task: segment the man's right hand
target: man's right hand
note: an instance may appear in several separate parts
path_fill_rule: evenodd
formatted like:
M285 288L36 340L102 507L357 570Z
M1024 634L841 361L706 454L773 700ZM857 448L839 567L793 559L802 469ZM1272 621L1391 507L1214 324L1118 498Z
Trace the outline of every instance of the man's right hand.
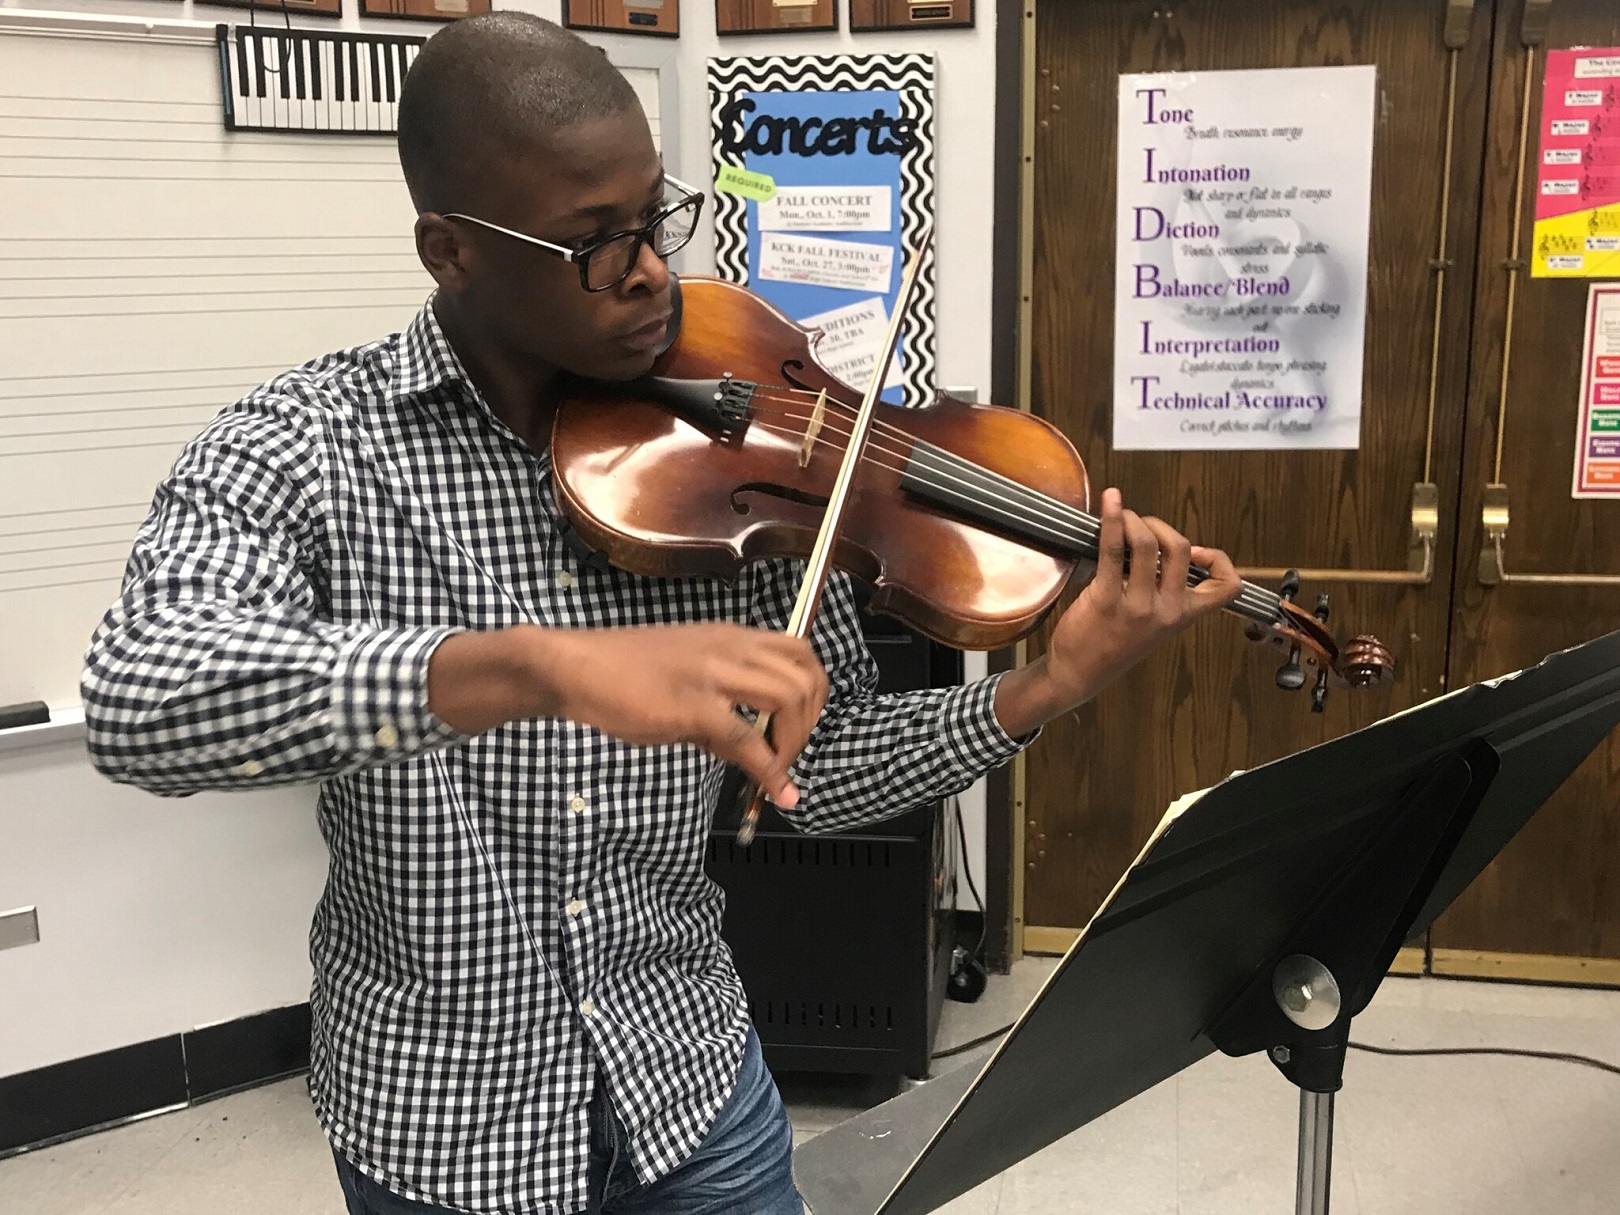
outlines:
M791 809L799 797L787 774L821 715L828 687L826 674L809 643L780 633L721 623L611 629L546 629L536 626L452 635L437 647L428 666L428 707L450 727L475 735L510 721L553 716L578 721L635 745L694 744L744 770L777 805ZM773 714L768 741L736 710L739 705Z

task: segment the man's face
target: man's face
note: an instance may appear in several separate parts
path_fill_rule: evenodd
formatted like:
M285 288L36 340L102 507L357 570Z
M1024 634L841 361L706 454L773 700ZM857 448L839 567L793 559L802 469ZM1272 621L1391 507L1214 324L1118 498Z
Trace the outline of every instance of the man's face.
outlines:
M644 244L624 281L603 291L586 291L578 265L551 251L465 221L432 220L446 229L428 241L430 248L453 242L454 268L447 274L430 264L443 289L454 296L463 320L500 348L590 378L621 381L646 373L656 357L672 308L668 267ZM647 224L666 199L662 168L644 116L638 110L618 116L584 122L552 132L523 152L494 165L470 191L466 212L507 229L580 250L610 235Z

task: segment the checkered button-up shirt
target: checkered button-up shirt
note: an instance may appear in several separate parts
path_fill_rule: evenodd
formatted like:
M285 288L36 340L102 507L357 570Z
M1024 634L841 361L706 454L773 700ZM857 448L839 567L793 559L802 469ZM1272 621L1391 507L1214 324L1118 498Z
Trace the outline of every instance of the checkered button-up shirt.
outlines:
M752 567L736 582L649 579L593 568L575 556L553 503L548 455L528 448L486 408L443 336L428 305L405 332L288 371L223 411L180 455L137 536L121 596L93 636L82 683L92 759L105 775L164 795L316 781L331 873L312 922L312 1099L331 1141L366 1174L411 1199L478 1212L562 1214L586 1206L587 1109L599 1069L629 1134L637 1174L652 1181L698 1146L732 1086L747 1027L745 996L720 933L723 897L702 864L723 765L693 746L634 747L570 720L533 719L464 737L428 710L425 673L433 648L452 631L510 626L601 627L727 621L785 629L802 566L778 561ZM991 711L995 681L881 696L846 582L828 587L812 638L832 682L826 711L794 771L804 797L793 816L808 830L841 829L959 791L1018 750Z

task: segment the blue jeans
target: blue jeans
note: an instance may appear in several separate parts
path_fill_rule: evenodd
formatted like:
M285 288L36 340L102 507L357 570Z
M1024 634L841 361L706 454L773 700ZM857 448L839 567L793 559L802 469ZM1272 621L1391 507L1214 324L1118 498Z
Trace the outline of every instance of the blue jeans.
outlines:
M804 1208L791 1176L792 1131L776 1086L764 1063L758 1038L751 1026L734 1091L700 1146L671 1173L646 1186L638 1184L629 1156L626 1134L600 1085L592 1102L587 1215L803 1215ZM341 1154L335 1154L338 1174L350 1215L453 1215L448 1209L406 1200L358 1172Z

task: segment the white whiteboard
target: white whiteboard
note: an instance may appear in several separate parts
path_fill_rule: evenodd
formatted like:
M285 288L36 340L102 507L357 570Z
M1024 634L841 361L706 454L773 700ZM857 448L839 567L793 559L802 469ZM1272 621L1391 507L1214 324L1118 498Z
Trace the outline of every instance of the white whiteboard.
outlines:
M414 253L411 210L392 138L224 132L213 25L193 22L130 22L155 34L104 33L118 22L65 16L24 29L0 10L0 308L0 704L41 699L56 708L77 707L80 666L91 633L114 598L135 531L179 450L218 411L264 379L323 353L378 338L407 325L433 286ZM672 81L660 67L620 64L646 107L656 138L669 115Z

